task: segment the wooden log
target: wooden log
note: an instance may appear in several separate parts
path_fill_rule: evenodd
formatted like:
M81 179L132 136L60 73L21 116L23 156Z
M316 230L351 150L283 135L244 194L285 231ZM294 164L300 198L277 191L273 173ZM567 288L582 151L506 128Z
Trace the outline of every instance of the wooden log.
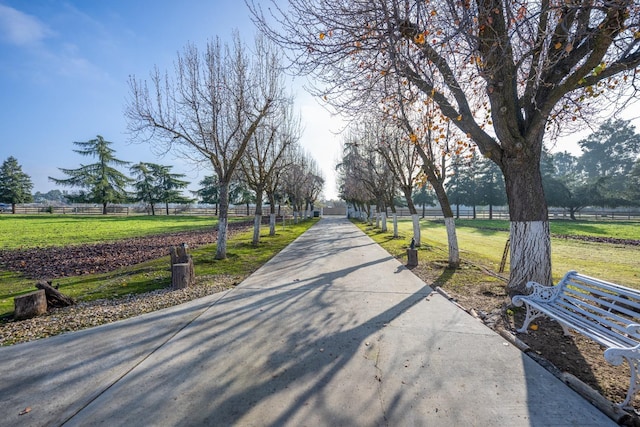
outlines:
M418 265L418 254L417 249L407 249L407 256L408 260L406 265L408 266L406 267L414 267Z
M58 290L51 286L51 282L40 281L36 283L36 287L44 291L46 295L46 300L49 307L59 308L68 306L75 305L75 300L59 292Z
M17 320L22 320L27 319L46 313L47 309L47 302L45 290L39 290L30 293L14 297L14 318Z
M190 265L187 263L172 264L172 289L181 289L185 288L189 286L191 282Z

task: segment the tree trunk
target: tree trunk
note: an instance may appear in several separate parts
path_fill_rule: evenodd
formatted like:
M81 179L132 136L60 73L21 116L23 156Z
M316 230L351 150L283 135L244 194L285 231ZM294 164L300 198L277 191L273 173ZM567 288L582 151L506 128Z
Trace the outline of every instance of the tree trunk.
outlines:
M393 221L393 236L394 238L398 238L399 237L398 228L398 217L397 213L394 212L392 215Z
M103 209L102 209L103 211L103 215L107 215L107 204L106 202L102 204Z
M511 239L510 276L507 291L511 297L517 294L522 294L526 292L525 284L529 281L535 281L544 285L551 285L551 248L547 206L545 201L539 164L536 158L530 158L523 156L508 158L504 161L504 169L505 183L509 206Z
M150 203L151 213L152 216L155 216L155 207L154 203Z
M255 202L256 204L255 209L254 224L252 244L255 246L259 244L260 238L260 229L262 218L262 204L263 192L260 188L255 191Z
M166 215L168 216L170 215L169 210L169 206L168 202L165 202Z
M270 221L269 223L270 227L269 234L270 236L274 236L276 233L276 214L274 213L270 213Z
M215 257L216 260L226 259L228 221L229 199L229 194L228 192L229 186L228 182L219 181L219 204L218 227L217 245Z
M523 222L511 221L510 230L511 247L510 268L510 278L507 290L510 296L525 293L525 284L529 281L535 281L543 285L552 285L551 268L549 257L550 253L549 221L529 221Z
M381 229L381 231L386 233L388 231L387 222L386 211L385 213L384 211L380 213Z
M440 204L447 230L449 253L449 268L457 268L460 263L456 229L455 228L455 221L450 203L443 185L440 180L434 179L430 181L436 194L437 199ZM427 175L429 179L429 174L427 174Z
M419 218L418 214L416 213L417 214L412 214L413 232L413 236L415 244L416 247L420 247L421 243L421 234ZM423 216L424 218L424 213Z
M276 221L275 202L275 198L270 195L269 194L270 210L270 228L269 235L273 237L276 233Z
M455 223L455 219L451 216L449 217L445 217L444 221L446 227L448 239L449 261L449 268L458 268L460 264L459 250L456 231Z

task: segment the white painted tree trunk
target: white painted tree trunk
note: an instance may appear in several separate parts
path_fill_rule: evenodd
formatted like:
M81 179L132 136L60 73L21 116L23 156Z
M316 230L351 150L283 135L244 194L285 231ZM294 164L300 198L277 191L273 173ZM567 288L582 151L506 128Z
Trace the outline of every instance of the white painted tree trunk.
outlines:
M387 217L385 212L381 212L380 216L381 224L381 230L382 232L386 232L388 231L387 222Z
M449 268L455 268L459 267L460 263L459 249L458 244L456 231L455 224L455 219L452 217L447 217L444 219L448 237L449 257Z
M393 213L392 215L393 221L393 237L396 238L399 236L398 231L398 218L397 213Z
M298 213L297 211L293 211L293 216L294 224L297 224L298 222Z
M420 223L419 221L420 219L418 214L412 214L413 232L413 237L415 242L415 246L418 247L421 245L421 238Z
M270 230L269 232L270 236L274 236L276 233L276 215L275 213L271 213L270 216Z
M510 296L525 293L525 286L527 281L535 281L543 285L552 285L551 264L551 251L549 221L531 221L521 222L511 221L510 228L511 254L510 259L510 280L507 290Z
M226 259L227 239L227 226L228 218L220 216L218 220L218 233L216 253L216 259Z
M262 215L256 214L254 217L253 237L252 241L253 245L257 245L259 243L260 237L260 230Z

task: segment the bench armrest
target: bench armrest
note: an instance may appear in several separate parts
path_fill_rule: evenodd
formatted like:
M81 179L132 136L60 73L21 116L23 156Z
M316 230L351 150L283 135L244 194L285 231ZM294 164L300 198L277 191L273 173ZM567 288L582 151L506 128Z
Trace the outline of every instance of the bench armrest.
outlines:
M635 337L633 338L639 339L640 337L640 324L634 323L626 326L626 330L629 335Z
M516 306L522 306L523 302L528 301L545 303L555 299L561 290L561 286L545 286L535 282L531 281L526 284L526 288L532 291L526 295L517 295L512 298L512 303Z

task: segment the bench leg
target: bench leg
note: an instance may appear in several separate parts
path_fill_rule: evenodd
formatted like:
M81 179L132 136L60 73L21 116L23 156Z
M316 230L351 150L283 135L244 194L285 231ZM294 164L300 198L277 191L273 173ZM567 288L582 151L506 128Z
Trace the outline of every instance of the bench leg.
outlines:
M527 333L529 325L532 321L544 314L540 311L532 307L528 304L526 304L526 316L524 320L523 325L520 329L517 329L517 332L522 333Z
M571 337L573 336L570 331L568 327L568 326L563 323L558 321L558 322L560 325L562 327L564 336Z
M627 362L630 368L631 375L630 376L630 383L625 400L621 403L617 405L622 408L633 408L630 403L636 393L640 391L640 387L637 382L638 374L640 353L639 346L627 349L623 348L612 348L605 350L604 355L605 359L610 363L616 366L618 366L625 361Z

